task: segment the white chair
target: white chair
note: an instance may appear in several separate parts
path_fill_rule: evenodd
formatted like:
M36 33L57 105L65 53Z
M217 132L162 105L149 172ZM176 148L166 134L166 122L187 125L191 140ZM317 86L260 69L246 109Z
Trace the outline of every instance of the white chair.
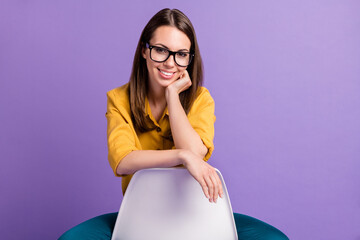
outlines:
M210 240L234 240L238 239L231 206L225 183L221 174L216 168L216 170L222 182L224 193L223 198L218 198L217 203L210 203L204 194L200 185L189 173L186 168L154 168L150 169L144 169L136 172L130 182L120 208L113 232L112 240Z

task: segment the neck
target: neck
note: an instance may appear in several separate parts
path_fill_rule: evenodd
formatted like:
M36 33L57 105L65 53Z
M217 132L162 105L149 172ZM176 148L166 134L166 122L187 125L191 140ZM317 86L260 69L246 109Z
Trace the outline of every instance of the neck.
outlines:
M166 105L165 90L164 88L160 87L156 87L149 85L149 87L148 94L147 94L149 102L151 102L153 106L164 105Z

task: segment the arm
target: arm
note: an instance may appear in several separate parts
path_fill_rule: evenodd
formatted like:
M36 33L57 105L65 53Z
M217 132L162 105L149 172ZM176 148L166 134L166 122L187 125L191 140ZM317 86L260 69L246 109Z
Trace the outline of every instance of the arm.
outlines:
M191 86L191 81L189 77L188 72L185 70L183 78L175 82L169 86L166 90L166 97L169 114L169 117L172 135L174 140L175 147L178 149L185 149L189 150L198 155L202 158L204 158L208 151L207 147L203 143L200 138L200 137L191 125L185 112L181 104L179 97L179 93L185 90Z
M214 168L200 158L199 156L188 150L178 149L171 150L141 150L133 151L125 156L120 162L117 168L117 175L125 175L132 174L138 170L146 168L161 167L172 167L178 165L183 164L194 178L198 181L202 188L205 195L209 200L211 202L216 202L218 195L222 197L223 193L221 182Z
M117 170L117 175L125 175L132 174L139 170L146 168L161 167L171 167L182 164L182 161L180 151L182 150L175 149L173 150L141 150L133 151L125 156L118 165Z
M187 71L185 70L182 77L167 87L165 94L167 102L171 129L176 149L183 149L183 163L190 173L199 183L203 189L204 193L208 197L210 202L216 202L218 195L222 197L223 191L221 182L214 168L203 160L205 156L208 152L208 148L203 143L198 133L194 129L187 116L180 102L179 93L185 90L191 86L191 80ZM205 112L206 117L212 117ZM194 125L201 124L204 122L200 122ZM211 124L213 128L213 123Z

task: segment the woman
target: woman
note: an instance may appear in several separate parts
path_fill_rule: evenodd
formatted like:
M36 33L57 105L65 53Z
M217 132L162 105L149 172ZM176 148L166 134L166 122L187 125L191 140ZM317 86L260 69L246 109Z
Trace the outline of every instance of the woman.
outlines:
M189 19L179 10L163 9L152 18L142 32L137 48L134 59L132 72L129 83L108 92L108 104L107 109L109 162L116 176L122 176L122 187L124 195L133 173L140 169L156 167L171 167L179 165L183 165L200 184L205 196L211 202L216 203L218 197L222 197L223 193L221 182L213 167L206 162L210 157L214 148L213 143L215 118L214 113L214 102L208 90L202 86L203 77L202 63L194 29ZM94 218L83 223L66 232L60 239L90 239L94 237L98 239L110 238L115 221L117 213L111 213ZM234 213L239 239L288 239L280 231L263 222L247 216Z

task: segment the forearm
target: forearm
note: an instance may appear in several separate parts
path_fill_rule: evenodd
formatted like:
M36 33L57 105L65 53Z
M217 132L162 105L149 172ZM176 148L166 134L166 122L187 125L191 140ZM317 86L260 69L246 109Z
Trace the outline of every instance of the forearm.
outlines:
M171 130L175 146L178 149L185 149L189 150L198 155L203 159L207 152L206 146L203 143L200 137L191 125L183 108L180 101L178 94L174 92L167 95L167 103L168 107Z
M141 150L133 151L124 157L120 162L116 170L119 175L125 175L132 174L141 169L157 167L172 167L178 165L183 164L183 159L181 156L181 150L175 149L173 150Z
M137 150L133 151L124 157L120 162L117 168L117 173L120 175L125 175L132 174L141 169L156 167L172 167L178 165L183 164L189 172L199 183L202 188L205 195L209 200L211 202L216 201L219 193L221 197L223 192L221 182L213 167L204 161L197 155L191 151L182 149L174 149L172 150Z

